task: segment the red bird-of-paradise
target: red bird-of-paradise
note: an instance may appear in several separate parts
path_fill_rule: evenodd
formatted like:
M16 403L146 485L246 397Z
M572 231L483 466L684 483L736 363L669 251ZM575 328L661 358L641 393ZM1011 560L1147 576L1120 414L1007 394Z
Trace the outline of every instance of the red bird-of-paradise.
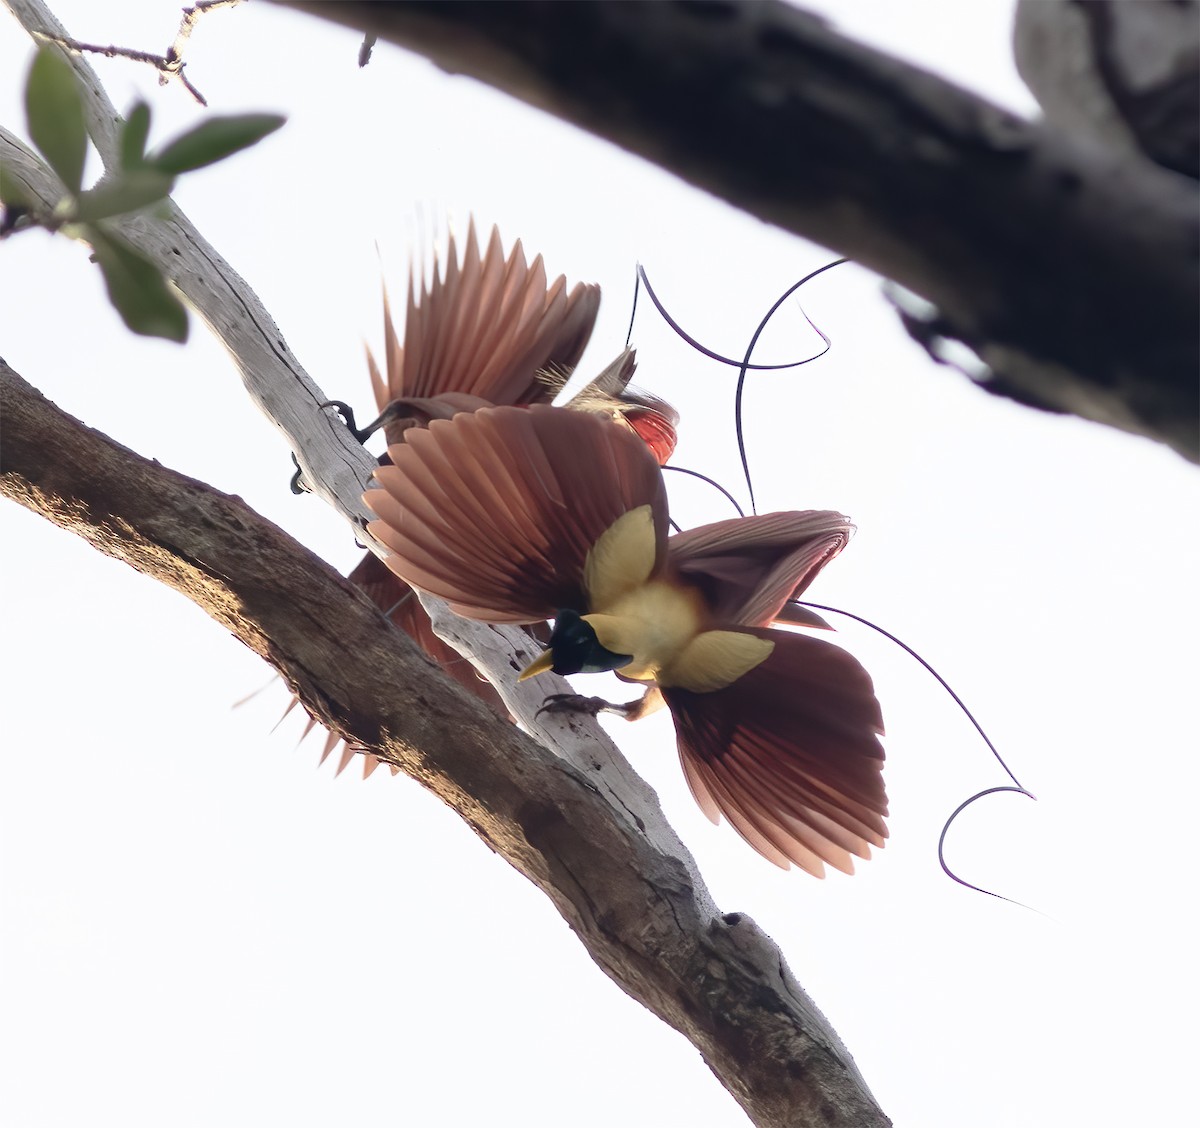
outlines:
M392 465L379 467L365 503L379 516L368 529L391 553L385 563L406 583L440 597L463 616L494 623L556 622L546 650L522 672L523 679L551 669L562 674L608 670L647 688L646 696L625 714L637 717L661 697L673 716L683 771L699 805L714 822L724 815L755 850L776 864L823 876L825 864L853 873L852 857L868 858L886 839L881 712L869 676L851 654L820 638L768 626L847 542L851 527L846 517L832 511L785 512L725 521L668 538L667 504L660 465L636 435L590 416L545 405L525 409L493 408L438 421L389 449Z
M483 251L471 222L460 258L452 235L443 264L435 262L431 280L421 283L415 273L410 283L402 342L384 294L384 369L368 349L367 361L380 418L363 431L365 435L382 426L390 444L402 443L412 429L486 406L548 402L560 392L590 339L600 302L600 287L582 283L569 287L563 275L549 281L541 256L528 263L519 240L506 257L498 230L494 227ZM626 348L600 375L568 402L571 408L600 415L640 436L663 463L674 450L678 413L662 400L628 385L636 366L633 351ZM369 552L348 577L401 629L458 682L503 715L507 714L499 697L468 663L433 632L427 615L405 583ZM364 753L364 774L369 776L380 763L372 754ZM327 738L322 760L341 742L333 733ZM345 747L338 770L345 769L357 749Z

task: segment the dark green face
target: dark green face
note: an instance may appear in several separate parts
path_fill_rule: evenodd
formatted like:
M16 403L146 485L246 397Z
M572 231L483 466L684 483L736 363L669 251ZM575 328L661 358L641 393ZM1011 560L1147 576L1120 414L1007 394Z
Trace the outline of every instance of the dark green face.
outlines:
M598 642L594 629L576 611L562 608L556 615L554 629L550 639L549 649L553 657L552 671L558 675L611 671L629 664L633 656L619 654L609 651Z

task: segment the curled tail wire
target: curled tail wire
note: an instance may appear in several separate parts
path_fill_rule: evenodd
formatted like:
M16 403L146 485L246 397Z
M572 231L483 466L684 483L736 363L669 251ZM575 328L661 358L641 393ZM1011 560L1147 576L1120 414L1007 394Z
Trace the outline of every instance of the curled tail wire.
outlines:
M954 810L944 823L938 842L938 861L943 872L955 882L969 889L1024 908L1029 906L966 880L953 871L946 861L944 850L946 837L951 826L960 814L979 799L998 793L1016 793L1036 801L1036 796L1022 785L1005 761L983 728L962 699L937 670L914 649L892 633L865 618L841 609L805 601L791 601L814 610L831 612L849 618L874 630L902 649L932 675L953 700L969 721L1012 783L985 789L969 797Z
M752 355L766 326L785 301L810 281L829 270L850 260L838 259L811 272L789 287L774 303L759 323L752 336L743 359L739 361L725 356L705 346L687 332L668 312L653 289L643 266L638 264L629 328L626 343L628 348L636 315L638 294L642 286L662 317L678 336L703 355L719 363L738 368L739 372L735 395L735 429L740 458L749 496L751 512L757 513L753 485L745 443L743 419L743 401L747 373L751 371L779 371L798 367L823 357L832 347L832 341L812 320L801 307L801 312L807 322L823 341L824 347L815 355L795 361L777 364L755 364L751 362Z

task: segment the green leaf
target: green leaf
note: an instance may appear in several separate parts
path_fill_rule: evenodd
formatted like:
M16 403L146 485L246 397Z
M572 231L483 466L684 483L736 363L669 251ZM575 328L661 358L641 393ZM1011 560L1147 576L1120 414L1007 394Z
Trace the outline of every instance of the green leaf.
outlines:
M121 167L128 170L141 167L144 163L145 149L150 127L151 113L149 106L144 102L138 100L130 110L121 129L119 141Z
M110 300L130 330L141 335L161 337L181 343L187 340L188 320L186 309L172 291L157 267L146 259L122 238L100 227L92 226L87 229L86 235L94 250L96 260L103 274Z
M74 219L81 221L94 221L134 211L160 201L169 195L174 185L174 177L153 167L129 169L113 179L106 181L79 195L74 212Z
M30 137L55 172L72 193L78 193L81 186L87 147L87 138L82 101L74 75L69 65L55 48L45 44L38 52L30 68L25 91L27 119Z
M172 141L159 153L148 158L148 162L163 171L176 174L206 166L254 144L282 126L286 119L280 115L256 113L252 114L213 117Z

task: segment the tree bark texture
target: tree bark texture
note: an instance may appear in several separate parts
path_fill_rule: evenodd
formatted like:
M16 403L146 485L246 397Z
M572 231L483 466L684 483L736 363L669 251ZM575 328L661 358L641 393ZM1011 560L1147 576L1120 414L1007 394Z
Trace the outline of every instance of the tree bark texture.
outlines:
M1196 182L1092 141L1020 119L939 78L849 41L810 15L771 0L659 0L653 3L573 2L282 0L292 6L371 32L427 56L449 71L468 74L608 139L756 215L860 262L934 304L935 314L904 319L911 332L939 359L944 340L966 343L991 369L982 387L1038 408L1075 414L1165 442L1192 461L1200 460L1200 284L1200 216Z
M692 1041L720 1080L758 1126L872 1126L890 1123L875 1104L846 1049L790 974L776 945L744 914L719 914L685 851L674 842L654 796L607 743L569 733L584 758L571 762L500 719L436 668L345 579L239 500L135 454L56 408L0 360L0 408L6 429L0 455L0 492L89 541L93 546L180 591L281 671L308 709L330 728L402 768L456 810L481 838L546 893L604 971L624 989ZM577 723L555 721L564 731Z
M529 642L522 632L459 620L431 600L434 623L498 683L512 712L545 741L545 746L498 718L443 675L346 580L239 500L135 454L57 409L0 360L0 404L5 436L0 451L0 492L182 593L278 669L309 711L334 731L407 772L452 806L486 842L547 894L605 972L630 994L694 1042L718 1078L758 1125L887 1125L844 1046L790 974L777 947L744 914L721 914L650 792L591 719L534 717L548 687L513 686ZM123 216L114 223L182 292L232 353L250 394L297 450L307 480L362 532L360 491L375 462L319 404L327 398L302 368L255 295L173 204L165 220ZM85 58L71 56L87 105L89 131L107 166L112 161L118 117ZM31 193L52 204L63 191L51 172L12 135L0 129L0 158ZM58 36L67 34L39 0L6 0L28 31Z

